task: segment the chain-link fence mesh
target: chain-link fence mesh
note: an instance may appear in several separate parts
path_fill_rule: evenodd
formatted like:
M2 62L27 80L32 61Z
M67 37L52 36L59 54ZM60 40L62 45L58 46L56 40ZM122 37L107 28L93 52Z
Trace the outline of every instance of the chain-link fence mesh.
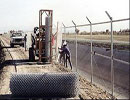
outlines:
M80 25L82 26L77 27L80 31L77 35L77 49L76 46L76 34L74 26L72 27L66 27L66 33L63 34L63 39L66 40L67 40L69 49L70 49L71 55L71 59L73 67L73 71L74 70L77 68L77 71L88 80L91 81L92 75L93 77L92 83L97 85L103 89L110 93L112 93L112 84L111 79L112 81L111 75L112 77L111 72L112 68L111 67L111 30L110 23L105 23L107 24L93 25L92 26L92 45L93 43L92 50L93 51L92 58L92 62L91 59L91 43L90 32L90 28L89 26L87 27ZM115 97L124 98L128 98L129 92L129 66L129 53L128 49L129 47L128 34L127 34L129 30L127 28L123 30L122 27L119 26L124 24L122 23L128 24L128 20L127 23L123 22L113 23L114 26L116 26L116 28L114 27L113 33L114 45L113 54L113 58L116 59L122 60L121 62L119 61L114 60L113 68L114 70L113 75L114 73L114 95ZM77 67L76 65L76 48L77 50ZM92 63L92 68L94 69L91 69L91 61ZM125 63L122 62L124 61Z
M35 74L17 74L15 73L11 74L10 87L11 93L12 91L12 96L27 97L61 97L68 98L77 96L78 92L78 77L77 73L69 72L71 73L51 73Z

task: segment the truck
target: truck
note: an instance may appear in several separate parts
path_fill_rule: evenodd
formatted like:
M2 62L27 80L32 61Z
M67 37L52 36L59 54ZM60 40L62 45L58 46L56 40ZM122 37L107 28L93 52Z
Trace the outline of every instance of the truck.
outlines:
M24 47L24 42L25 40L22 32L13 32L12 34L11 32L10 41L10 47L14 47L14 45L19 45Z

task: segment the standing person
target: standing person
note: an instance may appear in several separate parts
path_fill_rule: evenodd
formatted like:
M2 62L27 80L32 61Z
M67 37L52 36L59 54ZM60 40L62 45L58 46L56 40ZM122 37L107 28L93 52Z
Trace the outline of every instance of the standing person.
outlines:
M25 50L26 52L26 43L27 39L27 35L26 33L24 37L24 42Z
M35 41L35 38L31 33L31 39L32 45L31 45L34 50Z
M65 62L66 64L65 64L67 68L67 63L68 60L71 68L72 69L71 56L71 54L69 48L68 49L67 44L66 40L63 44L63 45L62 49L64 54L65 54Z
M63 58L63 62L65 67L65 52L63 50L63 46L62 44L61 48L57 48L59 49L60 56L59 57L59 63L61 63L61 59Z

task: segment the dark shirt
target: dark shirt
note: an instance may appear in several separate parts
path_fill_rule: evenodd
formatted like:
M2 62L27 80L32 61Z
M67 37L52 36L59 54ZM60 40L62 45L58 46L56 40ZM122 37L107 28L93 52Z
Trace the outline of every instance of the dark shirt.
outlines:
M65 46L64 45L61 49L63 53L67 54L67 56L70 56L70 53L69 48L68 48Z
M26 43L27 40L27 36L25 34L24 39Z

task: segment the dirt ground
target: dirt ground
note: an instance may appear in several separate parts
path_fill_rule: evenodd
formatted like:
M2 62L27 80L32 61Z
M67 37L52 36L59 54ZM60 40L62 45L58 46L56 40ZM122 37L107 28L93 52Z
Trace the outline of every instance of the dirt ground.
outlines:
M13 73L35 73L52 72L67 72L72 70L66 68L62 65L58 63L54 62L51 64L44 64L32 63L28 62L28 51L25 51L23 47L20 47L18 46L14 48L10 48L9 44L10 44L8 37L0 36L0 40L2 40L4 44L3 43L5 54L6 54L5 59L5 63L4 61L3 67L0 71L2 72L0 75L0 95L11 94L9 86L10 78L10 74ZM112 97L111 95L97 86L93 84L93 85L84 78L81 75L79 79L80 84L79 88L79 95L74 99L78 98L89 99L111 99Z

